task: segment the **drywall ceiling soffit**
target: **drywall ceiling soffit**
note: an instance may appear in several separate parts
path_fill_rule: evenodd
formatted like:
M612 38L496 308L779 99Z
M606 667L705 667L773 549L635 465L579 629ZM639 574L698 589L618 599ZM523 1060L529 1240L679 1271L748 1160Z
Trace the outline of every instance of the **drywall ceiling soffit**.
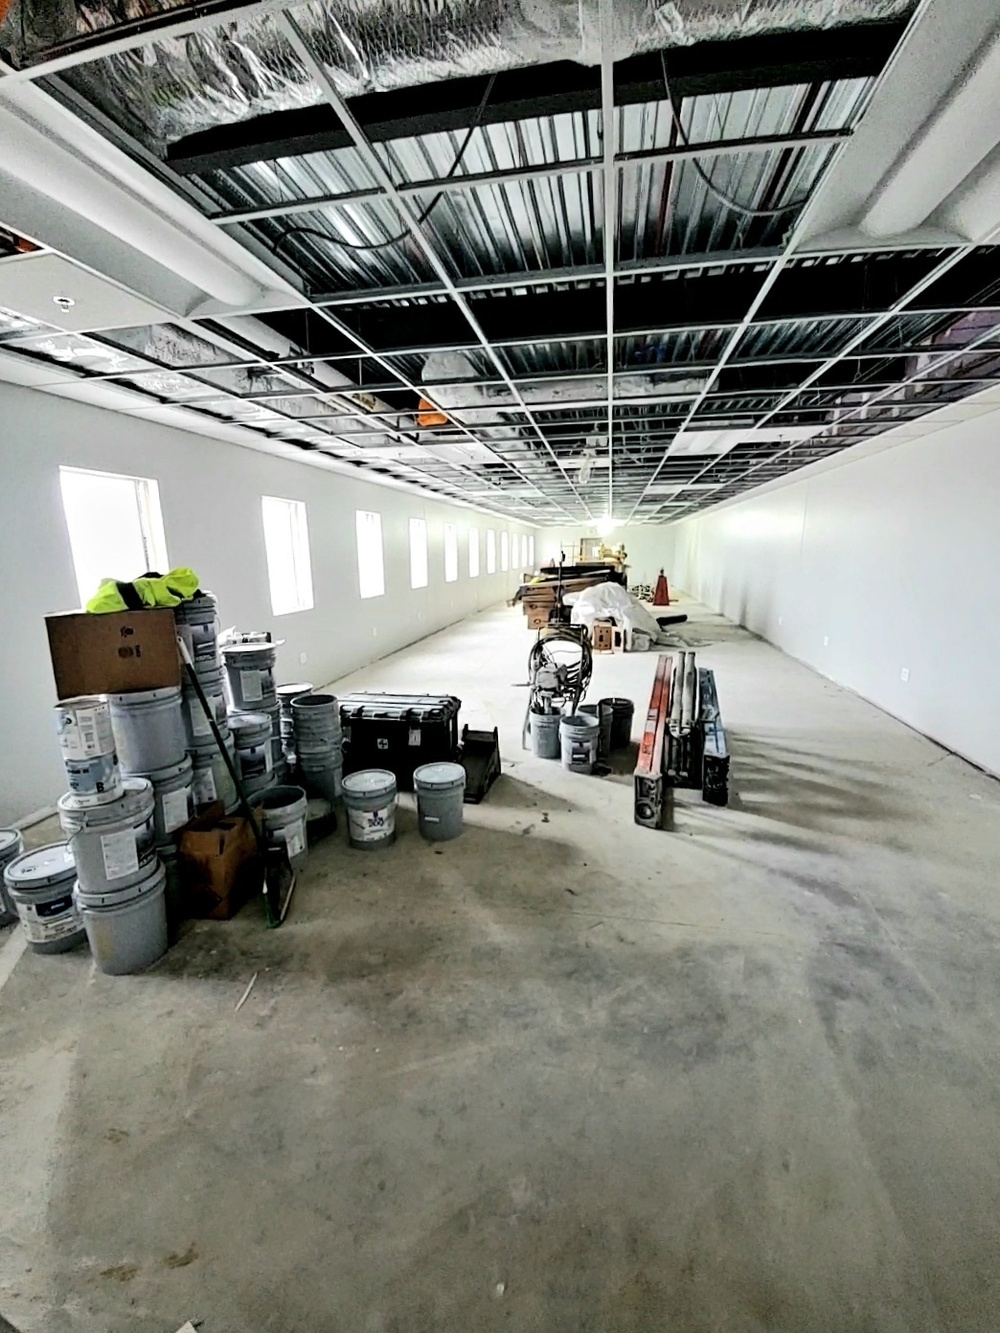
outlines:
M67 332L83 332L132 325L162 322L167 312L58 254L35 253L20 256L0 265L0 305L42 323L54 323Z
M919 11L857 130L813 199L802 244L807 250L814 239L856 224L864 214L872 196L965 71L985 42L997 31L998 19L997 0L928 0Z

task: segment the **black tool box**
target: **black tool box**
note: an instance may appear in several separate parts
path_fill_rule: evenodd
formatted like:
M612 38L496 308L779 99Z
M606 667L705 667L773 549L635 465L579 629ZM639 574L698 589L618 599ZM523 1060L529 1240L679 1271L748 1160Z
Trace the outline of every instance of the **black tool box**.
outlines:
M462 730L461 756L460 761L466 773L466 785L464 799L466 803L480 803L501 773L501 763L497 727L490 731L470 729L466 724Z
M423 764L444 761L457 761L459 754L458 718L462 700L452 696L433 696L369 693L355 693L340 697L340 713L343 736L345 774L376 767L395 773L399 790L412 790L414 769Z

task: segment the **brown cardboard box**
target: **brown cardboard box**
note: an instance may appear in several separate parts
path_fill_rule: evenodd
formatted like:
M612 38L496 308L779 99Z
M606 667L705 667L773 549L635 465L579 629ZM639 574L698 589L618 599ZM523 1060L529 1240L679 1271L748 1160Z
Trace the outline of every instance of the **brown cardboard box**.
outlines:
M72 612L45 616L57 694L59 700L81 695L144 690L178 685L181 681L181 666L177 648L174 615L168 607L130 612L95 614Z
M597 652L613 651L615 646L614 623L606 620L597 620L593 621L592 633L593 649Z
M207 813L191 821L181 834L179 853L179 867L185 912L188 917L228 920L253 896L262 894L264 868L260 859L256 840L249 821L242 815L227 816L221 803L216 803Z

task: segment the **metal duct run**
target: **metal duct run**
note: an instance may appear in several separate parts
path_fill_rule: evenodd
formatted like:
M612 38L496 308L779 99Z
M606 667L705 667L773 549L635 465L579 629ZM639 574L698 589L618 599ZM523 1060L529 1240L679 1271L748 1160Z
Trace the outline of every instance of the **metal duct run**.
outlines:
M316 0L295 10L296 19L342 96L349 96L566 60L589 65L600 63L600 0L338 0ZM241 19L236 10L227 23L179 39L163 37L142 47L91 61L66 76L77 88L151 144L162 145L189 134L273 112L320 105L324 96L267 13ZM643 0L615 0L613 42L615 59L666 47L780 31L830 28L899 18L913 9L913 0L670 0L655 6ZM123 25L134 31L138 22L132 0L15 0L0 30L0 47L19 68L38 62L55 49L98 34L112 37ZM164 0L144 0L143 20L189 7Z
M506 413L520 411L518 402L507 387L454 383L476 377L476 369L466 353L442 352L427 356L422 373L422 381L432 399L453 418L488 439L493 434L509 435L509 427L493 433L489 427L498 427L508 419ZM607 377L600 372L588 377L558 379L518 386L521 397L528 407L542 411L566 407L603 406L607 401ZM648 375L636 374L617 378L614 384L614 401L652 399L660 402L693 398L707 385L706 377L691 377L664 382Z

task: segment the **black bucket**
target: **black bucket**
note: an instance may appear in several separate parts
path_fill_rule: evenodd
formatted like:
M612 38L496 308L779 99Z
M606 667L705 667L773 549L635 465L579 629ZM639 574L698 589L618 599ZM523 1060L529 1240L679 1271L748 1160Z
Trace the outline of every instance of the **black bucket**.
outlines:
M612 714L610 746L612 751L624 749L628 746L631 740L631 734L634 709L634 704L631 699L613 697L600 700L600 707L602 711L609 706Z

